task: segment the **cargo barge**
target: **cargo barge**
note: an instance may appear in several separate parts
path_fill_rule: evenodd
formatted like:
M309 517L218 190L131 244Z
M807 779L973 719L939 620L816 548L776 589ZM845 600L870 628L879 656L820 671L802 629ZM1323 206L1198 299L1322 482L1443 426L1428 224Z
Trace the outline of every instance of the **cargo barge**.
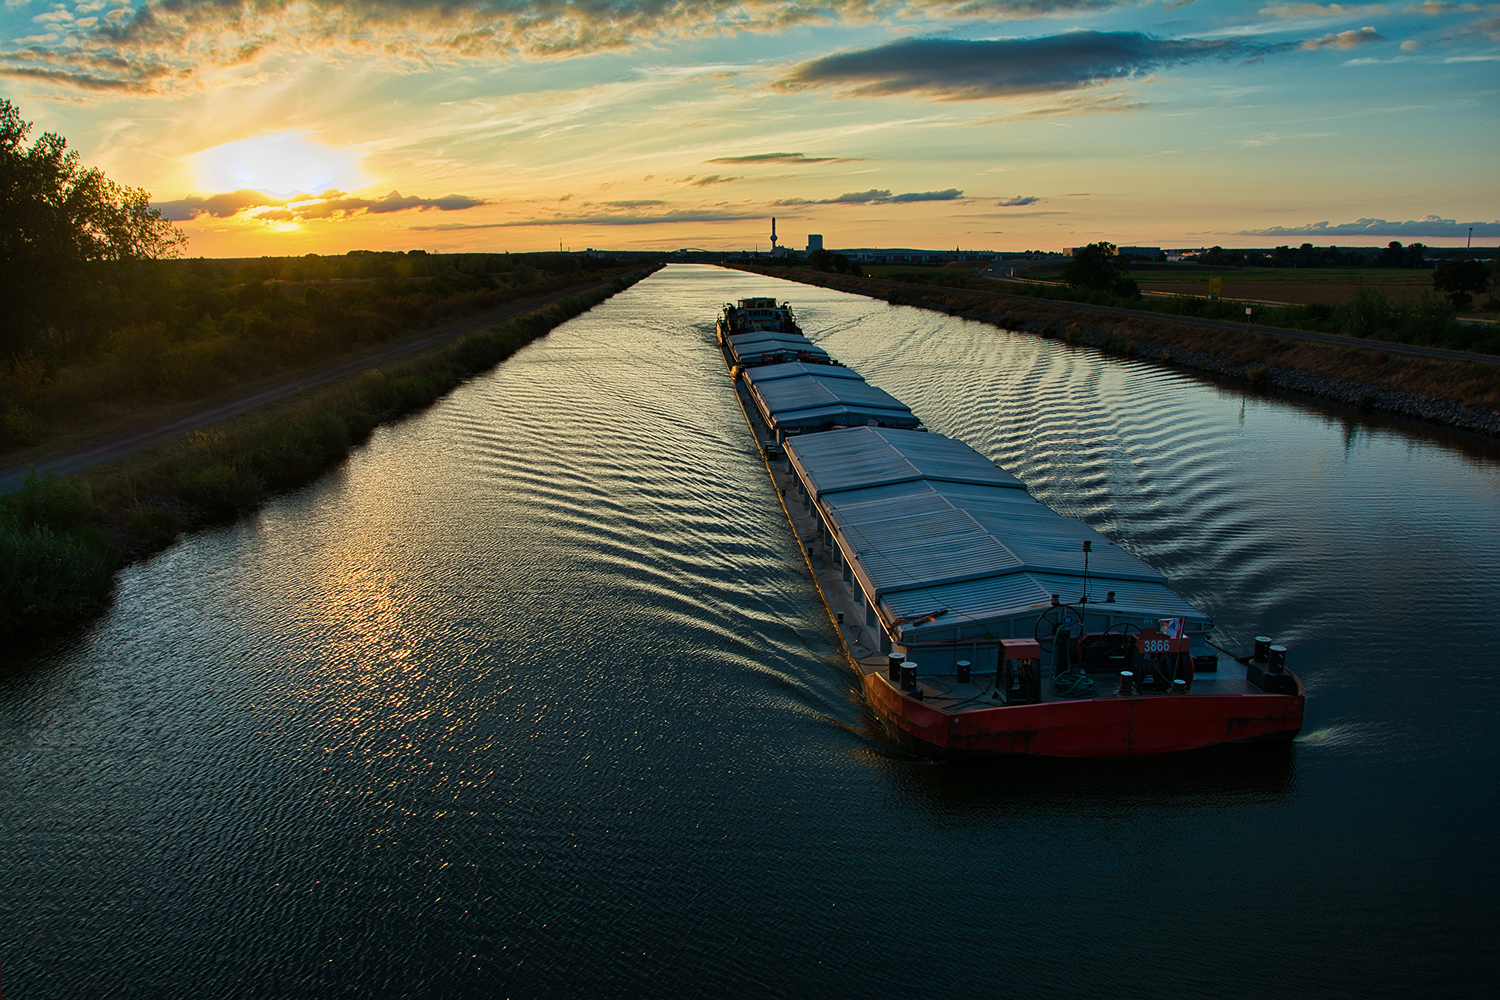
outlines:
M1286 649L1260 636L1248 656L1225 655L1209 641L1213 621L1170 589L1163 576L1080 522L1061 516L1030 495L1021 482L962 442L926 430L911 409L805 338L788 304L756 297L725 306L717 325L718 341L744 413L805 558L860 678L868 707L897 742L924 755L1091 757L1160 754L1231 744L1291 740L1301 729L1305 694L1301 681L1286 668Z

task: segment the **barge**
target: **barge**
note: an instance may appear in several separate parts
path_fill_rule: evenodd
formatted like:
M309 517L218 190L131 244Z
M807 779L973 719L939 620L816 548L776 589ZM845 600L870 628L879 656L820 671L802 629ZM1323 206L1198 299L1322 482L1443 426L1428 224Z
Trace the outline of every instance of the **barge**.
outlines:
M1158 754L1242 743L1291 740L1301 729L1305 694L1301 681L1286 668L1286 649L1260 636L1248 656L1225 655L1209 641L1213 621L1170 589L1164 576L1082 523L1062 516L1034 498L1015 477L960 441L927 431L912 410L804 337L788 304L755 297L724 306L717 325L718 341L744 413L804 556L858 674L868 707L895 741L919 753L936 757L1010 755L1093 757Z

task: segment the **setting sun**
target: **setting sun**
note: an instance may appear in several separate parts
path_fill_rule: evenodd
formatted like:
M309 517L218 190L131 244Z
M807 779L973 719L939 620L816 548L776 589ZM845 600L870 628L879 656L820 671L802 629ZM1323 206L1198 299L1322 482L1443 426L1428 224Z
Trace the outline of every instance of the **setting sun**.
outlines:
M252 190L284 196L321 193L331 188L358 189L367 181L354 155L309 141L303 133L281 133L223 144L199 153L195 159L199 183L208 191Z

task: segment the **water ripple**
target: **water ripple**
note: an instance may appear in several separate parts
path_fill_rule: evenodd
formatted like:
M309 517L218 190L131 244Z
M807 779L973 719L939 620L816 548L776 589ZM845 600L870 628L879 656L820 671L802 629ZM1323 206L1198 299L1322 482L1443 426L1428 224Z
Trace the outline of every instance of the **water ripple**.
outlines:
M123 574L115 608L94 626L0 674L0 888L5 986L18 996L569 996L992 993L999 968L1011 993L1068 996L1482 995L1493 924L1494 708L1500 685L1490 638L1500 594L1500 465L1451 447L1050 341L772 278L686 265L669 269L563 326L414 419L382 429L339 471L234 526L197 535ZM930 428L961 438L1168 575L1238 649L1262 631L1286 641L1311 694L1305 734L1295 747L1170 760L964 767L913 760L883 740L866 714L712 346L712 315L723 300L758 293L793 300L812 338L914 407ZM1224 927L1275 943L1274 951L1221 947Z

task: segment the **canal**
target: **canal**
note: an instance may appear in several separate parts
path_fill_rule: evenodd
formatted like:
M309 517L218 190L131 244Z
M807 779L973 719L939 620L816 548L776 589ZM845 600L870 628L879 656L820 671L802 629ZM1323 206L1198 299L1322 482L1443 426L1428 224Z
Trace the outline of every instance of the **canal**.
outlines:
M716 267L673 265L562 327L416 417L383 429L335 473L226 528L195 534L122 574L114 607L86 629L0 666L0 977L9 1000L72 997L796 996L1323 997L1487 994L1499 968L1500 457L1480 444L1238 388L919 310ZM745 427L712 339L718 305L751 294L791 300L809 336L913 407L930 428L963 439L1022 478L1039 498L1105 533L1160 570L1238 646L1262 631L1285 643L1308 688L1306 729L1290 747L1134 761L935 763L897 752L867 716Z

